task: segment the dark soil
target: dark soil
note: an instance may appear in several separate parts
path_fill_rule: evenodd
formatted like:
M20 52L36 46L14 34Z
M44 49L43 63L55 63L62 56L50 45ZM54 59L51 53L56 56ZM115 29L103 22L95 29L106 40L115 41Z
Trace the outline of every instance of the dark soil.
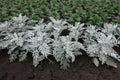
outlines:
M67 71L60 69L60 68L59 64L54 61L52 61L54 62L49 64L49 61L46 60L41 63L42 64L37 67L34 67L32 64L32 59L30 56L26 61L22 62L18 62L18 61L11 63L9 61L9 57L6 53L2 52L0 54L0 80L120 80L120 63L118 62L117 61L118 67L117 69L110 67L106 65L101 66L97 68L90 60L92 60L86 56L79 56L77 57L75 62L71 64L69 69Z

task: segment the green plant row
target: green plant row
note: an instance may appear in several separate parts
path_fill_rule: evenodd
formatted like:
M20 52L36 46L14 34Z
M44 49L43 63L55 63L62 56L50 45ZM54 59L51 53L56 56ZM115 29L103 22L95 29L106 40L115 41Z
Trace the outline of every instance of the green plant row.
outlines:
M120 1L118 0L13 0L0 0L0 21L4 21L8 20L13 16L18 16L20 12L21 13L24 15L26 15L32 19L38 20L42 18L43 19L48 20L48 17L52 17L51 16L57 19L66 19L71 23L79 22L83 22L88 24L99 25L103 24L104 22L111 23L109 22L119 23L120 25Z

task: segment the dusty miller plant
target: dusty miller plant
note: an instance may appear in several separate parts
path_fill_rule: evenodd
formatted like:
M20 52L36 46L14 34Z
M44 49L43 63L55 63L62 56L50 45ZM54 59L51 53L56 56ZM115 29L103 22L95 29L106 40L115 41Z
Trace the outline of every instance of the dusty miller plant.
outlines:
M21 60L22 62L25 58L26 59L28 53L32 53L33 58L33 62L34 66L37 66L41 60L44 60L42 59L47 58L48 55L51 54L49 43L53 40L51 39L46 35L48 34L44 32L43 33L41 29L34 28L34 26L32 26L28 25L28 20L27 22L28 18L25 16L19 15L19 17L14 17L8 22L2 23L0 26L1 33L0 34L0 38L1 36L0 41L1 41L0 44L0 48L2 49L7 48L8 50L8 54L10 54L10 61L13 61L18 58L20 62Z
M98 28L96 27L91 25L87 27L85 32L84 35L85 40L84 41L84 46L85 44L87 54L91 57L93 57L93 61L96 66L99 66L100 61L102 63L100 64L104 64L106 63L108 65L115 67L117 67L116 63L114 62L113 58L119 61L120 61L120 57L117 53L113 48L113 47L118 45L118 40L114 34L116 34L117 25L111 24L104 24L104 28Z
M88 56L93 58L93 63L97 66L99 66L100 62L102 64L106 64L112 66L116 68L117 66L114 60L116 60L120 61L120 57L117 53L113 48L114 46L118 46L120 43L120 29L117 24L111 24L105 23L103 27L98 27L91 25L90 25L86 27L84 25L86 24L82 24L78 22L76 22L75 25L73 25L69 24L66 20L55 20L54 18L50 17L50 20L52 20L48 23L44 23L43 20L37 21L38 23L35 24L36 21L31 20L27 17L20 14L18 17L14 17L9 21L3 22L5 23L0 23L0 49L8 49L8 53L10 56L10 61L13 61L17 59L20 61L21 61L25 60L28 54L31 54L33 58L33 65L36 67L40 62L46 58L48 59L48 56L51 55L56 58L55 59L55 60L60 63L62 68L65 69L66 69L69 67L69 63L75 61L75 57L79 55L82 55L87 54ZM82 51L83 50L87 53L82 53ZM82 42L80 41L82 38ZM68 32L67 33L67 34L64 33Z

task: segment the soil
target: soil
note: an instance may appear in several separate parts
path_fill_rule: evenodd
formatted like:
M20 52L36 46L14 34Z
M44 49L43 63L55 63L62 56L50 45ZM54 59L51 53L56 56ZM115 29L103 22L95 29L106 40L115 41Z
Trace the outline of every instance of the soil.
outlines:
M95 65L90 61L92 60L85 55L77 57L74 63L71 63L70 68L67 70L60 69L60 65L53 60L52 59L52 63L49 63L49 61L45 60L42 62L41 62L39 66L35 67L32 64L32 58L29 56L26 61L21 62L15 61L17 62L10 63L9 59L9 55L7 55L7 53L3 51L1 51L0 54L0 80L120 80L120 62L117 62L118 68L108 67L110 66L105 65L99 66L101 67L95 67ZM119 52L120 50L120 49L115 49Z

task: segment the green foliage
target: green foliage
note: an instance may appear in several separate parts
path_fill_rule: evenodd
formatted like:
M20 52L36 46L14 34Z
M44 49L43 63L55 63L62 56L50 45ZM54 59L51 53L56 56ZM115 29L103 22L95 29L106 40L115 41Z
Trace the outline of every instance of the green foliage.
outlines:
M8 20L13 16L18 16L20 12L21 13L24 15L26 15L31 18L36 20L36 19L38 20L42 18L47 19L52 16L53 17L57 19L62 19L60 18L68 19L68 21L72 23L79 22L83 22L89 24L99 25L103 23L104 22L111 22L120 23L120 1L118 0L13 0L0 0L0 21L3 21Z

